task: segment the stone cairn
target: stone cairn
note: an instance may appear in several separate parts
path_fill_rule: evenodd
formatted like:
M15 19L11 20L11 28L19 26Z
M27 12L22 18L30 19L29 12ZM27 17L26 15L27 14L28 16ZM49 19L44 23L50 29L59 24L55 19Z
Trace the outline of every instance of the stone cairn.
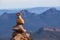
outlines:
M26 34L26 30L23 28L24 22L23 18L21 17L21 13L19 12L15 15L17 15L16 21L16 25L14 27L13 25L13 30L14 32L12 34L11 40L30 40L30 37L28 36L30 36L27 32Z

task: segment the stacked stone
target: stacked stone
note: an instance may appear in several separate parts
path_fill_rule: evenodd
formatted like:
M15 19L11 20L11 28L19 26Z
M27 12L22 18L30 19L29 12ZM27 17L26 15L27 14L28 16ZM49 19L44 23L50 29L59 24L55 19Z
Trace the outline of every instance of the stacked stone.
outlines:
M11 40L29 40L29 34L25 32L27 31L23 28L24 21L21 16L20 12L17 13L16 25L12 27L14 28L13 29L14 33L13 31Z

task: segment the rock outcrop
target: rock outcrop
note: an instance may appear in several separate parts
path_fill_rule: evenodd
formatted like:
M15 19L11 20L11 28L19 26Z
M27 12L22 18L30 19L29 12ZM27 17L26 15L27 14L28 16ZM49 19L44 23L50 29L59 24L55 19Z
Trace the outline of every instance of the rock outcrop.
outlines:
M60 40L60 29L58 28L45 27L43 27L37 30L37 31L32 34L31 33L31 38L33 38L33 40Z

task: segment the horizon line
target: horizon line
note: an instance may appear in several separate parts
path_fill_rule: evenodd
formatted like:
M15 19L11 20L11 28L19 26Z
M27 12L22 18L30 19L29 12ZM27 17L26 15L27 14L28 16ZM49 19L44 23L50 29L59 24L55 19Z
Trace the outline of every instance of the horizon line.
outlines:
M30 7L26 8L0 8L0 10L19 10L26 9L37 8L60 8L60 7Z

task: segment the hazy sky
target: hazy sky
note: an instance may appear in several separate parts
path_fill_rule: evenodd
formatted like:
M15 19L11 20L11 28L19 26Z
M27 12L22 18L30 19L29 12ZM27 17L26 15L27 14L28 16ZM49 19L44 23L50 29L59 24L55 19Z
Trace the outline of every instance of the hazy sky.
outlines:
M21 8L25 8L38 7L60 7L60 0L0 0L0 9L14 9Z

